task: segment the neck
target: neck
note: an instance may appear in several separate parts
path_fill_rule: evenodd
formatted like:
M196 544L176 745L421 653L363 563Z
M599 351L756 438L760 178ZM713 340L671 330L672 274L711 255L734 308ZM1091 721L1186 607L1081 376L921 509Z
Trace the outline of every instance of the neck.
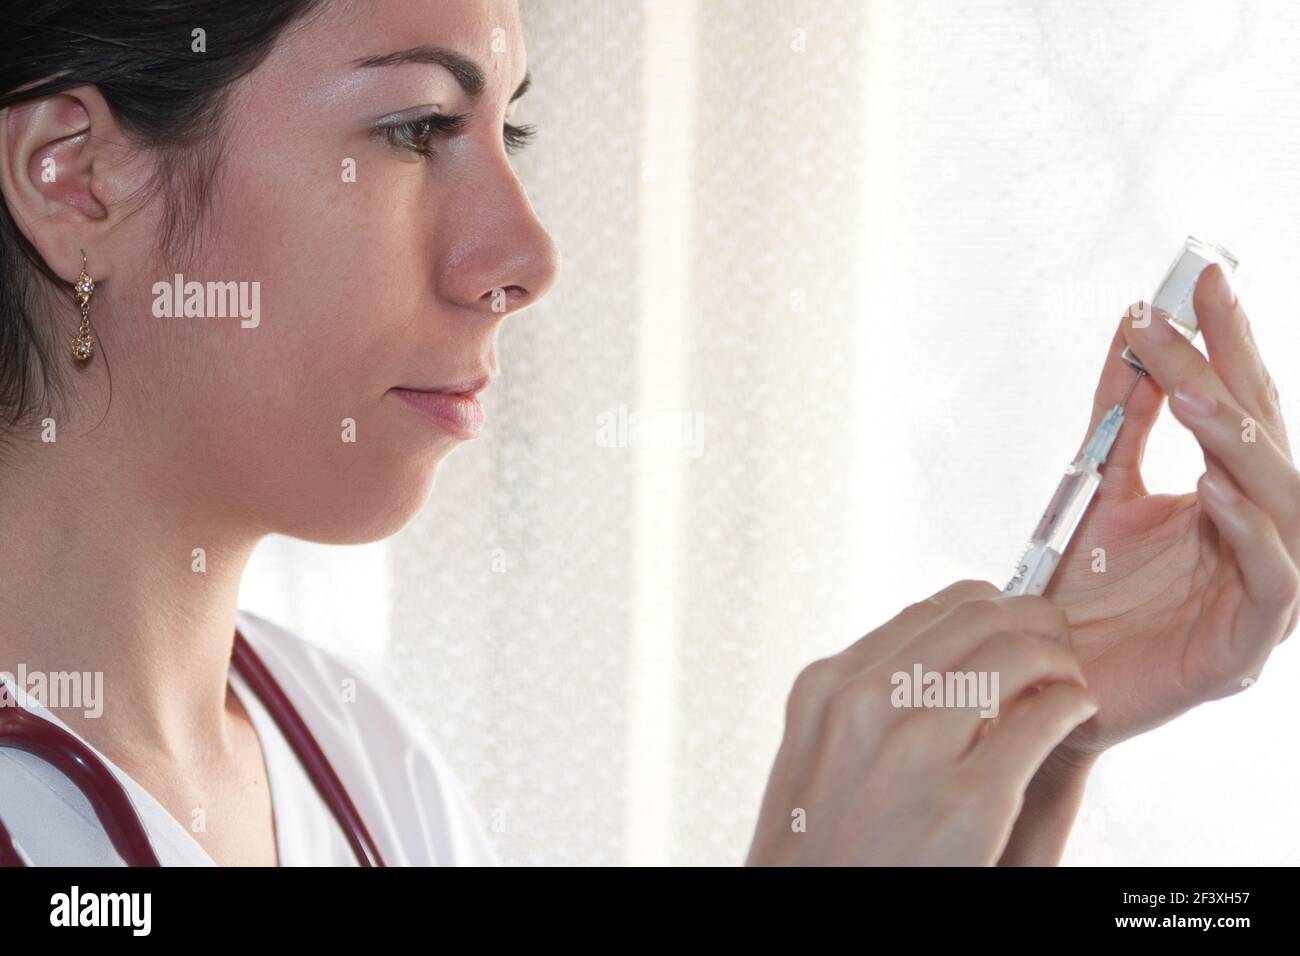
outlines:
M180 482L162 471L168 463L113 434L64 436L61 429L56 443L26 442L6 451L0 467L0 669L15 674L24 665L28 674L102 674L102 714L87 717L85 707L54 708L53 713L122 766L162 759L184 762L211 752L228 740L228 677L240 577L259 535L233 532L229 523L197 506Z

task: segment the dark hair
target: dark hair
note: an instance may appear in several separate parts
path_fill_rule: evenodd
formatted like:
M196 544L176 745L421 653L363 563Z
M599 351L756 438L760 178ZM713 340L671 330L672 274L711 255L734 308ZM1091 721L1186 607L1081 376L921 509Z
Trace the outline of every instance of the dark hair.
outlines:
M157 174L142 199L161 193L165 199L164 227L159 236L159 249L175 254L177 237L192 231L206 207L221 154L221 121L231 84L259 66L285 28L324 3L320 0L0 0L0 110L78 86L95 85L128 135L159 155ZM60 338L39 319L41 276L71 297L71 287L53 272L18 229L6 203L0 201L0 435L19 425L50 393L66 363L57 362ZM193 51L195 29L204 30L204 52Z

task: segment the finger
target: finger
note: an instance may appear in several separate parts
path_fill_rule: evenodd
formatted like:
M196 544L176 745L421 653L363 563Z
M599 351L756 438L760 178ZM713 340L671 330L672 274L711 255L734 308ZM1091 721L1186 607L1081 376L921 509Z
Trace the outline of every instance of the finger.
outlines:
M1058 683L1013 703L990 731L979 740L963 760L963 764L980 766L979 778L999 779L1019 793L1023 792L1038 769L1056 747L1077 727L1089 720L1098 710L1098 703L1085 689L1070 683Z
M840 653L814 661L800 672L788 697L786 712L786 736L796 747L807 748L816 739L827 703L833 694L875 662L888 657L954 608L969 600L983 600L1000 595L999 589L990 582L966 579L955 582L928 598L910 605L885 624L873 630ZM887 697L889 689L886 676L876 692Z
M849 671L857 671L874 661L889 656L908 643L955 607L968 601L989 599L999 596L1002 592L992 582L972 579L965 579L953 583L928 598L910 605L885 624L866 635L844 650L841 655Z
M1265 365L1255 342L1248 318L1226 275L1220 266L1213 264L1202 271L1194 291L1193 307L1206 343L1210 362L1227 389L1245 411L1263 424L1280 447L1291 457L1291 452L1276 386Z
M1174 414L1194 435L1205 453L1207 469L1214 467L1225 471L1244 493L1270 520L1292 558L1300 562L1300 476L1291 460L1278 448L1268 433L1238 407L1226 403L1234 400L1229 396L1226 401L1215 400L1200 381L1187 381L1176 386L1170 405Z
M822 704L827 714L838 707L856 729L860 748L866 750L893 728L906 724L911 730L906 740L951 759L967 751L978 729L980 707L949 706L948 688L961 679L963 695L968 682L956 675L972 674L977 685L973 690L978 705L980 673L985 675L985 690L992 680L1005 681L1018 694L1030 679L1084 681L1082 670L1068 642L1068 625L1064 613L1047 599L1037 596L1000 596L990 599L978 599L958 604L932 624L925 633L886 660L852 674L838 683ZM801 704L802 718L787 716L787 731L797 722L800 739L809 747L820 731L823 719ZM945 698L933 705L932 679L937 674ZM918 715L915 706L927 708ZM1005 699L999 686L998 700ZM972 666L960 666L968 659Z
M1063 645L1068 645L1068 622L1063 612L1048 599L1038 596L1008 596L1000 594L991 598L977 598L956 603L914 639L904 642L889 657L873 657L866 663L846 652L815 663L800 674L787 709L787 730L806 743L815 738L821 724L822 712L836 693L861 702L862 712L874 714L880 727L907 716L907 712L892 704L893 691L902 676L911 680L919 668L921 673L949 671L994 635L1010 633L1035 634ZM974 582L977 591L982 589L987 582Z
M883 665L893 671L910 668L917 662L930 669L953 668L996 633L1022 632L1050 638L1063 644L1069 641L1069 624L1064 612L1049 599L1039 596L1012 596L999 593L996 597L968 601L954 607L886 660Z
M1273 518L1286 541L1294 542L1300 521L1300 479L1292 462L1254 418L1245 414L1201 353L1157 314L1144 329L1136 323L1125 324L1125 333L1151 375L1171 397L1170 408L1178 419L1191 430L1206 453L1221 462L1250 498Z
M1027 632L1019 633L996 634L955 667L957 672L998 675L999 704L1016 699L1029 688L1041 684L1072 681L1086 687L1086 680L1079 658L1068 645L1052 638Z
M1158 416L1164 397L1160 389L1147 382L1139 382L1125 405L1124 425L1107 457L1106 479L1098 489L1098 496L1132 497L1147 494L1141 478L1140 466L1147 439ZM1122 359L1121 355L1128 343L1124 335L1123 326L1141 305L1132 306L1119 324L1111 341L1094 394L1090 421L1076 452L1081 452L1104 416L1121 400L1139 373L1132 365Z
M951 670L939 674L944 680L944 707L928 710L914 717L934 728L925 738L948 746L950 755L955 757L966 753L990 722L997 719L1001 711L1036 686L1067 682L1087 686L1082 666L1070 647L1051 638L1027 633L1004 632L994 635Z
M1253 672L1262 666L1269 653L1294 629L1300 600L1300 571L1268 515L1245 497L1239 487L1220 467L1210 467L1198 483L1198 497L1223 538L1231 547L1246 596L1240 617L1224 648L1226 658L1220 668L1230 677L1240 677L1239 671Z

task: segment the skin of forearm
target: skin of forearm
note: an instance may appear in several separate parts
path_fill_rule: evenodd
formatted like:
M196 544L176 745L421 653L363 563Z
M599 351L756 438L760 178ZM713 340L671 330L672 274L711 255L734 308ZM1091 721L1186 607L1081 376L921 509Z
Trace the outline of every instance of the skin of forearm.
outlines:
M1063 754L1059 749L1044 763L1027 788L1022 808L998 866L1053 866L1059 863L1083 798L1088 777L1098 757L1094 755Z

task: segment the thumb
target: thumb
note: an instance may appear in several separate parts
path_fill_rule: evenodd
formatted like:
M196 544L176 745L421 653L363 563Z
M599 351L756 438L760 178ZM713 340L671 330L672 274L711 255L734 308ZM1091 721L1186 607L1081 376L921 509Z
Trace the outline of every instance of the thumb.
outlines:
M1129 498L1148 494L1142 479L1140 466L1148 437L1164 402L1164 393L1150 376L1143 375L1125 404L1123 424L1103 466L1104 480L1098 490L1098 497L1118 497ZM1140 373L1120 356L1128 343L1123 333L1124 323L1132 321L1164 321L1144 303L1134 303L1121 319L1111 340L1094 396L1090 421L1077 449L1076 456L1085 448L1092 434L1105 416L1121 400Z

